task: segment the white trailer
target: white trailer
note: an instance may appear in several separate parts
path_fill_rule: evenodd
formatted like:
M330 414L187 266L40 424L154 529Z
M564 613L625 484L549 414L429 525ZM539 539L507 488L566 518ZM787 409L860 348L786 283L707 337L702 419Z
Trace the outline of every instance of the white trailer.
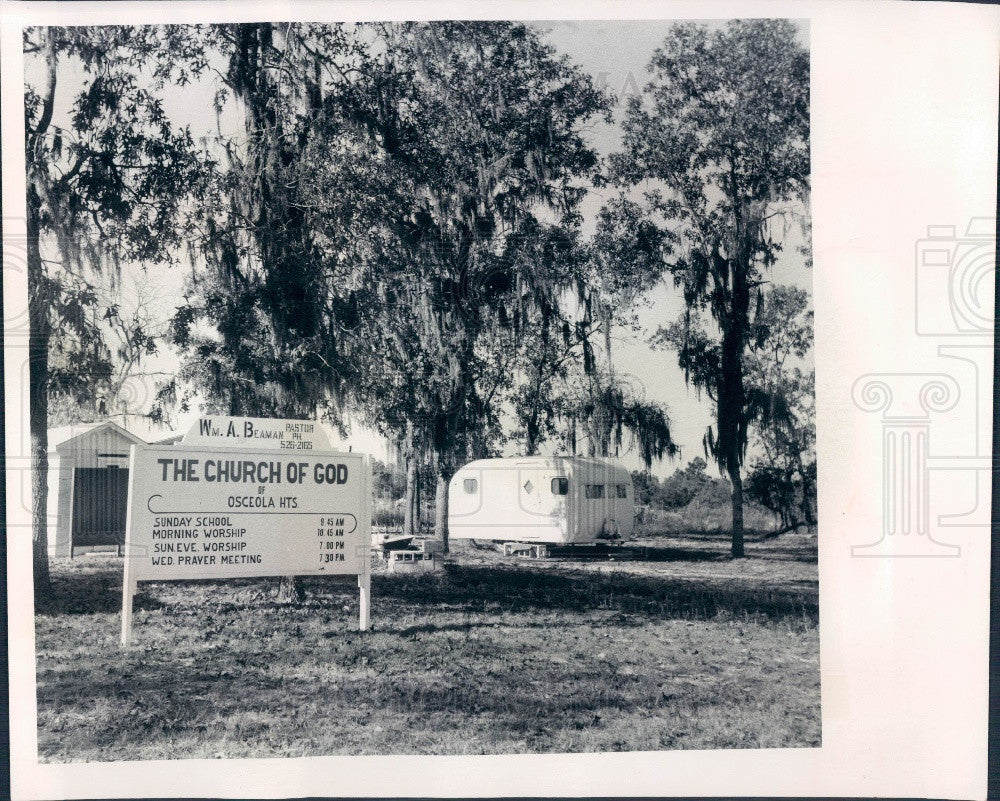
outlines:
M619 462L612 459L576 457L522 457L477 460L465 465L453 477L449 486L449 536L454 539L492 540L498 542L547 543L564 545L605 543L629 539L633 533L634 493L630 472Z

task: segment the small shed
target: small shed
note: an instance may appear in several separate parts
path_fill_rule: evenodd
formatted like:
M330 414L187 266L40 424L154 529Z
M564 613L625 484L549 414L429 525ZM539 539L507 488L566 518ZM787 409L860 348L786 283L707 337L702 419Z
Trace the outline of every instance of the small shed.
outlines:
M483 539L501 541L564 544L590 544L627 539L632 536L634 519L634 492L630 473L618 460L604 458L539 456L477 460L467 464L455 473L449 485L448 508L449 536L454 539Z
M99 423L49 429L48 522L48 549L51 556L69 556L93 550L117 549L124 539L127 502L130 445L144 444L144 440L112 421Z

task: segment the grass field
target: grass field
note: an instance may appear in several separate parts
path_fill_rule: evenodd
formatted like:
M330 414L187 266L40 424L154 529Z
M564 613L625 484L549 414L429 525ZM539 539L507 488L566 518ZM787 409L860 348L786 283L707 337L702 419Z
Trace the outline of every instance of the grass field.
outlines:
M53 561L55 600L36 614L39 759L48 762L189 758L422 753L466 754L814 746L821 744L816 536L800 532L748 543L748 559L730 561L725 535L690 533L682 537L649 537L608 556L530 560L459 546L442 571L431 575L373 575L373 631L357 633L357 590L349 579L306 579L308 599L300 605L276 603L277 580L140 584L132 648L119 650L122 561L106 555Z

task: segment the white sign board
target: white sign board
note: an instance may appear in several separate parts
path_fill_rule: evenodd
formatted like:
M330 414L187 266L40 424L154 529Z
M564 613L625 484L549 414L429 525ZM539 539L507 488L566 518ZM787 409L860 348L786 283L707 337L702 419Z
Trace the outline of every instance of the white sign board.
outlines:
M178 446L131 446L123 600L123 645L130 640L132 599L137 581L305 575L358 575L361 592L361 629L367 628L370 573L371 511L370 462L364 454Z
M237 417L205 416L198 419L187 432L181 442L184 446L215 446L227 448L236 447L299 451L329 451L331 447L327 434L316 421Z

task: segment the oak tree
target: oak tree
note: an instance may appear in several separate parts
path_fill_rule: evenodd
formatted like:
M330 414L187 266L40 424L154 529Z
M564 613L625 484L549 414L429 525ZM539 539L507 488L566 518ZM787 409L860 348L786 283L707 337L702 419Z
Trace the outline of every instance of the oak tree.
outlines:
M682 330L693 333L673 340L688 381L714 395L715 419L704 443L732 484L732 554L737 557L744 555L742 470L750 426L743 363L766 274L783 250L784 222L790 215L803 216L809 185L809 60L794 23L783 20L736 20L714 31L703 25L685 23L674 27L648 65L652 77L639 96L631 98L626 112L622 152L612 157L614 178L625 187L645 186L644 202L651 217L671 236L670 247L661 249L664 266L682 292L687 310L681 320ZM693 325L707 313L713 326L702 328L708 339L694 333Z
M124 261L146 264L169 262L180 240L175 219L198 168L190 133L174 127L165 115L157 91L172 70L152 57L164 45L157 29L117 26L105 28L26 28L23 43L26 62L25 104L27 207L27 255L29 298L29 419L32 466L33 563L36 593L43 598L48 589L47 536L47 431L51 393L85 395L111 373L111 356L94 315L101 313L96 289L101 275L116 272ZM76 72L76 81L65 81L67 69ZM70 108L67 114L56 112L59 106Z

